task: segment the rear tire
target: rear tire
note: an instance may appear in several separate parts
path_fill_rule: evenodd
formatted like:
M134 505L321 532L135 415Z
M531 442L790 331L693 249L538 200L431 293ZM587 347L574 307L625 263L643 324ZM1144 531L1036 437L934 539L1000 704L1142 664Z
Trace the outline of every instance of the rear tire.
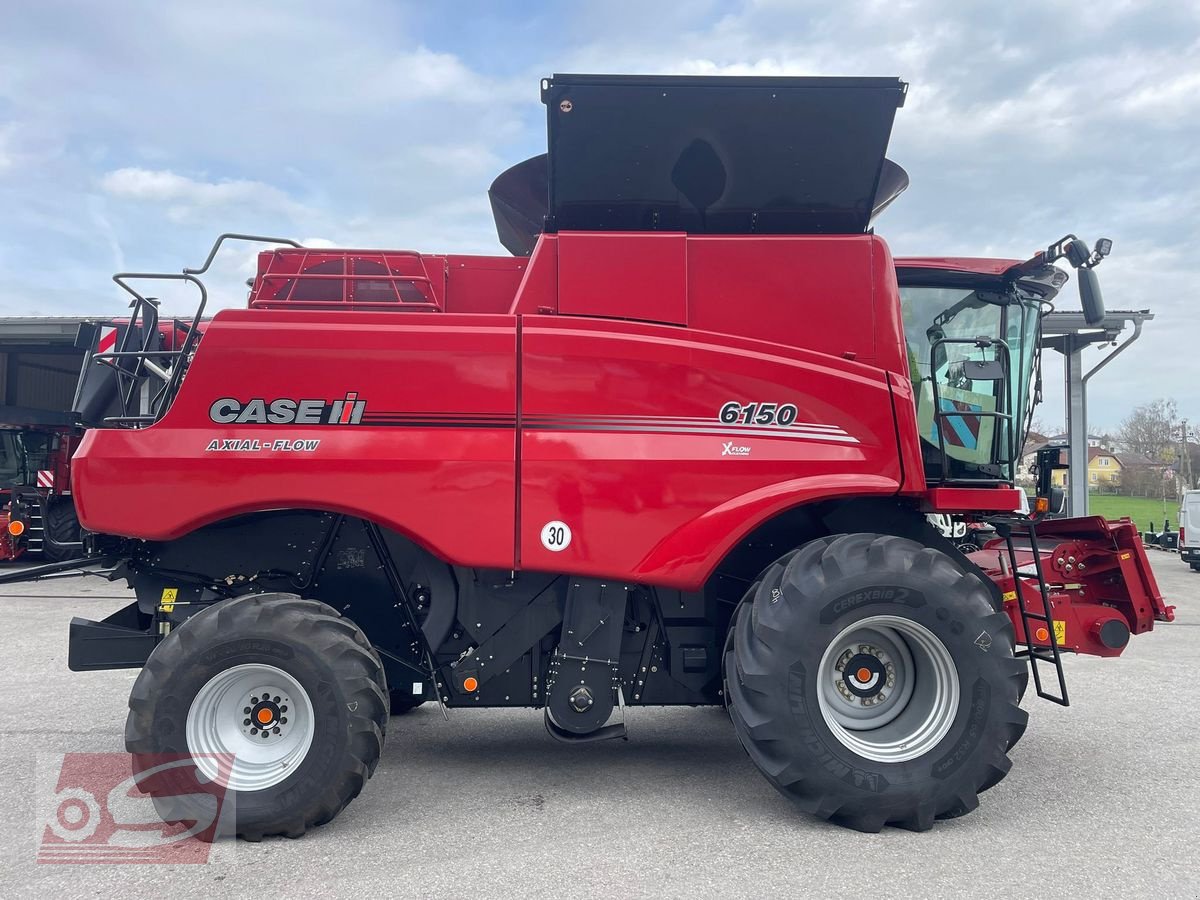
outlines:
M727 700L738 737L753 761L773 785L810 814L868 833L889 824L924 831L937 819L962 815L978 806L977 795L1000 781L1012 766L1006 754L1025 728L1028 715L1017 706L1027 667L1013 657L1013 629L1007 615L994 609L988 587L941 552L895 536L856 533L815 540L767 571L734 623L733 645L726 653Z
M83 555L80 548L61 548L51 543L51 539L59 544L68 543L79 543L82 539L82 532L73 502L68 498L46 499L43 505L43 521L44 533L42 555L44 559L50 562L56 562Z
M300 836L311 827L328 823L360 792L378 764L388 717L387 688L382 663L359 628L328 605L288 594L262 594L226 600L205 609L175 629L156 647L132 687L126 730L126 748L133 756L134 775L145 774L168 758L190 754L196 768L180 769L173 784L150 780L146 786L165 821L192 821L204 812L194 805L213 802L199 793L216 793L204 783L209 780L233 795L236 835L252 841L270 835Z

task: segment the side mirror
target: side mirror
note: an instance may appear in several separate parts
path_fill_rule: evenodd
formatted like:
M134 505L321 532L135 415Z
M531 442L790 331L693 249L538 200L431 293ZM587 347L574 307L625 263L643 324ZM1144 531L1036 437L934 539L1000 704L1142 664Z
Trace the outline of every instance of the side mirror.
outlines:
M1079 293L1085 320L1088 325L1097 325L1105 318L1105 309L1102 295L1098 279L1094 270L1090 268L1078 268L1075 275L1078 279Z
M1005 376L1004 365L997 359L989 360L967 360L962 363L962 373L965 378L974 381L1002 381Z

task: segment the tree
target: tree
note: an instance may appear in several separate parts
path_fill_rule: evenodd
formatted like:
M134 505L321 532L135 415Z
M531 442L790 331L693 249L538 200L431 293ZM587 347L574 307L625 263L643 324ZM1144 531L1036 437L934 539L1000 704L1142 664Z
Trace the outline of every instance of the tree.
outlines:
M1137 407L1123 420L1118 436L1123 449L1156 461L1167 461L1174 457L1172 452L1177 441L1176 434L1177 403L1174 399L1160 398Z
M1060 426L1056 425L1047 425L1040 415L1035 415L1031 422L1029 431L1047 437L1054 436L1063 433L1064 429Z

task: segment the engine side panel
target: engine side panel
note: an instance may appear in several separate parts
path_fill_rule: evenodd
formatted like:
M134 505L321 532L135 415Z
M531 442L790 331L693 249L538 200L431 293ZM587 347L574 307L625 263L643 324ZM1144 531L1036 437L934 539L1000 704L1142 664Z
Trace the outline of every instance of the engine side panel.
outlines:
M81 523L96 532L158 540L173 539L209 522L262 509L318 508L362 516L404 533L444 559L464 565L511 568L514 562L516 349L515 319L509 316L232 310L219 313L207 330L175 401L164 419L148 428L89 430L73 463Z
M522 327L520 568L606 576L691 590L698 589L725 553L745 534L766 518L799 503L831 497L895 493L901 484L891 394L885 376L876 369L820 354L766 343L657 325L582 318L526 318ZM542 532L551 523L563 522L571 532L569 541ZM739 406L738 422L722 421L721 410L731 403ZM744 422L752 403L758 424Z

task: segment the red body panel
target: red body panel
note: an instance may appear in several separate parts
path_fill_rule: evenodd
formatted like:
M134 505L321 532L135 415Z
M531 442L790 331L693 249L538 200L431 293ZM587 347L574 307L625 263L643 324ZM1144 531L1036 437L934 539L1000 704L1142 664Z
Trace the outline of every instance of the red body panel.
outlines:
M507 314L520 283L530 263L527 258L451 255L446 257L446 276L445 311L459 313L486 313Z
M324 508L373 518L421 542L435 553L467 565L508 568L513 565L516 321L508 316L252 311L222 311L211 321L175 402L161 422L141 430L98 429L87 432L74 464L80 520L91 530L161 540L177 537L203 524L248 511L289 507ZM222 397L335 399L353 391L367 402L366 424L357 427L235 424L219 425L210 420L210 404ZM320 441L315 450L207 450L212 441ZM460 415L458 426L442 421L448 412Z
M927 491L925 497L927 510L931 512L950 513L974 513L981 509L987 509L1004 512L1016 511L1020 506L1020 489L1012 488L982 488L936 487Z
M895 493L899 487L891 398L886 381L877 370L820 354L719 335L640 323L548 317L525 320L522 332L521 567L615 576L688 588L698 587L732 545L767 517L802 502L839 496ZM727 401L753 401L795 404L798 425L768 433L723 425L715 414ZM576 537L564 551L549 551L539 542L541 527L554 519L567 522Z
M688 324L688 281L687 276L688 238L683 234L567 233L558 238L558 310L560 314L643 320L683 325Z
M877 236L743 237L569 233L543 236L530 259L424 255L409 252L276 250L263 254L248 310L221 312L209 323L177 396L165 417L147 429L89 431L75 461L81 521L94 531L163 541L237 513L284 507L322 508L364 516L403 532L451 563L478 567L546 569L690 588L700 587L727 551L758 525L788 508L817 500L866 495L926 495L894 267L887 245ZM277 400L336 408L338 425L235 417L259 400L259 415ZM568 523L574 539L557 553L542 544L541 529L552 520ZM978 490L969 497L974 510L1012 508L1010 491ZM721 421L726 405L736 404L743 419ZM354 404L362 405L361 420L349 422Z

